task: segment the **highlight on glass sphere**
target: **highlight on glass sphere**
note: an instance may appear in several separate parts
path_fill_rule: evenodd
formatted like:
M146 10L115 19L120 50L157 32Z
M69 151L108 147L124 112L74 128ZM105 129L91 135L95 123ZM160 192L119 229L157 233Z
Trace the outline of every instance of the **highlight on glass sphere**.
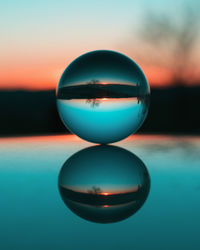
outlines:
M117 52L104 50L100 50L87 53L77 58L67 67L62 75L57 88L57 106L59 114L64 124L70 131L86 141L103 144L116 142L121 140L136 132L142 124L148 113L150 88L144 74L138 65L132 60L126 56Z
M58 183L60 193L63 200L70 210L79 216L89 221L100 223L108 223L117 222L127 218L137 212L144 203L148 195L150 187L150 178L147 169L142 161L134 154L124 149L115 146L101 145L84 149L73 155L65 162L59 174Z

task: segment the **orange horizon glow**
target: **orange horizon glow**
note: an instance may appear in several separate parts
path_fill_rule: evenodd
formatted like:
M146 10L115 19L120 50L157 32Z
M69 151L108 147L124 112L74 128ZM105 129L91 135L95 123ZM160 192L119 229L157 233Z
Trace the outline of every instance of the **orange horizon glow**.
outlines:
M103 195L105 196L113 194L114 193L112 193L103 192L98 194Z
M46 66L42 65L37 67L33 66L19 66L15 68L7 68L2 71L0 75L0 90L26 90L30 91L45 90L49 90L56 89L58 83L61 76L63 72L66 67L66 63L65 65L56 65L58 66L52 65ZM155 67L143 67L142 68L151 87L167 87L172 86L172 76L169 71L163 68ZM195 85L199 84L198 79L193 79L186 85ZM107 84L105 81L100 84Z
M66 185L62 185L62 187L70 190L76 192L80 192L86 194L96 195L101 196L106 196L115 195L131 193L136 192L138 191L140 187L138 186L132 187L134 188L121 187L121 189L112 188L112 191L109 187L110 191L108 192L100 192L94 193L96 192L90 192L92 193L88 192L88 190L85 186L81 186L77 187Z
M185 4L180 1L174 1L172 5L169 1L159 6L156 1L145 1L145 7L143 1L130 1L129 5L119 0L113 9L113 4L109 4L108 1L103 1L98 5L89 1L37 1L13 1L13 5L6 1L2 1L1 8L2 11L1 16L3 25L1 29L0 90L44 90L55 89L63 72L68 65L78 57L90 51L99 50L108 50L117 51L129 57L139 64L145 75L151 87L166 87L172 85L172 73L174 66L174 51L180 53L180 59L182 61L181 50L175 46L179 43L170 42L168 47L162 48L159 37L155 37L159 45L157 48L153 42L140 35L141 31L145 31L145 20L148 20L151 7L156 17L160 17L160 13L166 14L166 18L172 22L174 29L181 33L185 18L184 12L180 11L174 15L174 9L181 10ZM198 42L199 36L197 31L194 37L188 41L190 46L184 49L190 48L189 52L189 56L183 51L186 59L188 59L185 65L187 68L191 63L192 71L192 76L187 76L188 84L200 84L199 70L199 44ZM195 8L198 10L198 5L195 5L195 1L190 1L189 10ZM175 37L173 32L167 35L172 35L172 42ZM186 32L191 30L190 27L186 27ZM153 22L152 28L157 28ZM196 29L198 29L198 22L196 22ZM95 19L95 23L90 21ZM104 12L104 18L101 17ZM165 31L165 25L162 30ZM194 48L194 52L190 49Z

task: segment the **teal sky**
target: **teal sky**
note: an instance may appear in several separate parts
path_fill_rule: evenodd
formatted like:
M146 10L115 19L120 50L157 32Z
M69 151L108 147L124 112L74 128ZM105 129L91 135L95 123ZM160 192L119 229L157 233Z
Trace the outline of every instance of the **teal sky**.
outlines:
M81 54L92 50L101 49L109 49L121 52L134 59L134 53L131 46L134 44L134 37L137 38L137 30L141 28L143 21L143 17L150 11L157 13L166 12L174 18L184 2L191 6L198 1L169 0L165 1L159 0L121 0L117 1L111 0L91 1L93 0L56 1L46 0L24 1L26 0L10 1L0 1L1 16L0 14L1 29L0 27L1 42L0 51L1 55L0 62L1 69L0 76L0 88L46 88L55 87L63 70L70 62ZM142 45L137 43L138 50L142 50Z

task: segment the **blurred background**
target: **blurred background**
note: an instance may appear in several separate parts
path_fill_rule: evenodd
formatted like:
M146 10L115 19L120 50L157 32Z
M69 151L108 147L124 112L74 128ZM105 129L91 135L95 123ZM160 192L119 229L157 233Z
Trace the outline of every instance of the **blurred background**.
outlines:
M67 131L60 120L56 108L55 90L62 73L71 61L80 55L89 51L101 49L115 50L125 54L138 63L144 72L151 87L151 103L148 117L139 132L148 133L200 134L200 128L200 33L200 2L195 0L142 0L138 1L130 0L103 0L99 1L85 0L62 1L46 0L41 1L9 0L0 2L1 13L0 18L1 25L0 30L1 39L0 54L0 136L9 136L43 134L62 133Z

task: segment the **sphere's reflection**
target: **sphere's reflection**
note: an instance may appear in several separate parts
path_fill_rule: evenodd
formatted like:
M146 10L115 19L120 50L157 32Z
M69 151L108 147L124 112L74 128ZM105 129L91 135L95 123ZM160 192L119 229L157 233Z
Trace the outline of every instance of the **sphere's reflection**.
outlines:
M81 217L90 221L102 223L108 223L120 221L134 214L143 204L148 196L150 185L150 178L147 169L142 161L132 153L124 149L114 146L101 145L84 149L73 155L65 162L60 172L58 181L60 193L65 204L75 213Z

